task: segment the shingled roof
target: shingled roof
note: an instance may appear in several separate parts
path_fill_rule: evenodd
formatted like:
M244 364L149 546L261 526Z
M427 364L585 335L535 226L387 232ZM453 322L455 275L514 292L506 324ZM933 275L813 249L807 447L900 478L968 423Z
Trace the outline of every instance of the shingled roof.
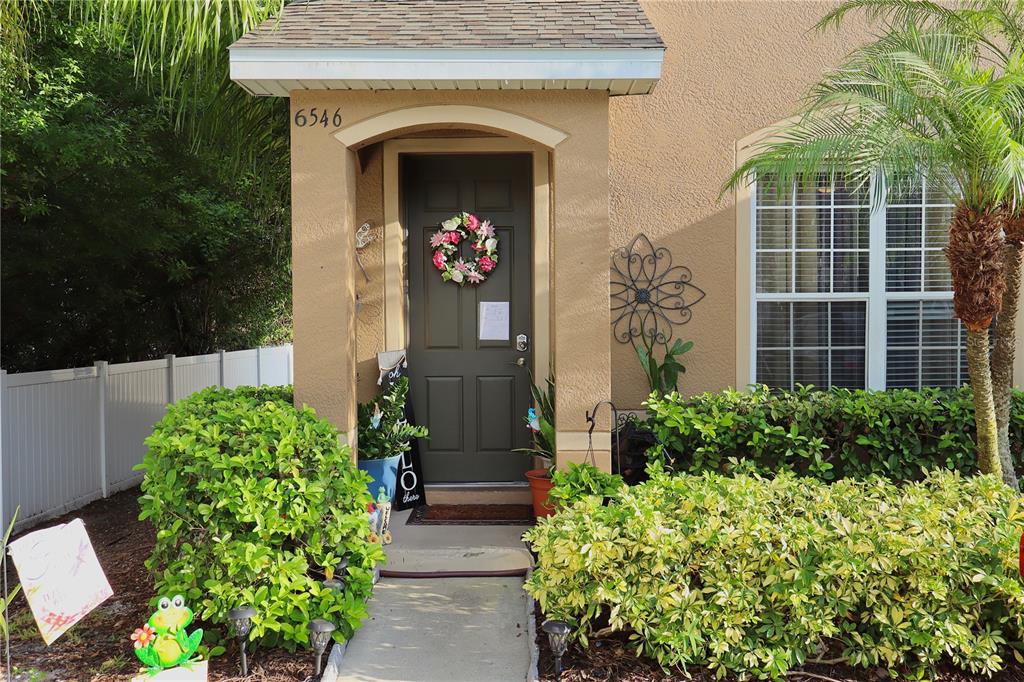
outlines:
M663 48L663 43L636 0L304 0L287 5L278 19L269 20L234 43L237 48L631 48Z

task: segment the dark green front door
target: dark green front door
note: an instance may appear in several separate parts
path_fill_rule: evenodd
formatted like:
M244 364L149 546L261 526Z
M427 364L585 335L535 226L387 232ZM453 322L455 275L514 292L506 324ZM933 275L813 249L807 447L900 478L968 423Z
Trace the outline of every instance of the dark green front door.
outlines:
M410 334L409 365L413 403L417 421L429 427L431 437L420 445L426 482L479 482L520 481L530 462L527 456L509 451L529 446L529 435L523 419L530 403L529 378L532 345L531 208L532 183L531 156L522 154L473 155L403 155L401 190L408 233ZM492 222L499 240L499 264L481 285L460 287L452 282L444 282L431 261L430 237L439 230L441 222L464 210ZM481 304L485 304L488 316L501 320L502 310L508 310L507 338L480 338L506 335L500 322L481 331ZM527 350L516 350L518 336L527 337ZM464 244L464 256L471 257L469 246Z

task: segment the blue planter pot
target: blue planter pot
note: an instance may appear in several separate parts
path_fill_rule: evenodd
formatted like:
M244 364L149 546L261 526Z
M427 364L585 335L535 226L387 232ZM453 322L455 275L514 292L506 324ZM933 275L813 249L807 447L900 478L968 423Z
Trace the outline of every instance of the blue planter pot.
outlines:
M358 460L358 468L368 473L374 479L367 485L372 497L376 501L381 487L385 489L385 494L389 500L394 498L396 487L399 463L401 459L401 454L389 458L369 460Z

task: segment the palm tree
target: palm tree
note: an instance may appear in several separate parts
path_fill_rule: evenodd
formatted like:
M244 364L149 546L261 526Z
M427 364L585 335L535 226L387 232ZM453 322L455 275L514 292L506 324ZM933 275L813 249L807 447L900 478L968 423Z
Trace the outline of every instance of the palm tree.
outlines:
M975 403L979 467L983 472L1001 475L988 349L990 325L1000 309L1004 288L1000 208L1005 200L1024 185L1024 150L1014 138L1011 122L1017 112L1024 110L1024 73L1019 68L1002 71L978 66L974 42L954 32L922 30L912 26L889 33L853 53L840 68L826 75L810 92L800 117L779 127L727 181L726 190L759 176L774 176L779 187L806 182L824 172L864 187L876 173L880 178L870 199L876 207L884 202L886 191L906 189L910 180L924 174L955 203L946 251L953 280L955 314L967 328L967 356Z
M839 26L849 13L864 11L873 22L879 22L893 31L909 25L953 33L968 40L977 60L1003 69L1012 68L1024 49L1024 0L971 0L955 8L925 0L848 0L820 20L819 28ZM1009 427L1016 341L1016 319L1019 306L1022 259L1024 251L1024 225L1019 224L1024 196L1013 196L1004 208L1004 230L1003 265L1006 286L996 327L991 359L993 393L996 415L1000 459L1006 482L1013 487L1017 485L1009 439ZM1018 119L1012 124L1017 142L1024 141L1024 121Z
M907 25L948 32L965 38L978 61L1004 70L1018 60L1024 47L1024 0L971 0L957 7L946 6L929 0L848 0L821 18L818 28L838 27L850 12L864 11L872 22L881 23L893 32ZM995 329L995 340L991 348L992 388L999 447L999 460L1007 483L1017 488L1013 456L1010 447L1010 419L1014 358L1017 341L1017 310L1020 304L1021 265L1023 229L1011 222L1004 225L1006 244L1002 252L1007 283ZM1006 221L1020 214L1024 197L1017 196L1007 203L1005 211ZM1013 125L1017 141L1024 141L1024 122L1018 120Z

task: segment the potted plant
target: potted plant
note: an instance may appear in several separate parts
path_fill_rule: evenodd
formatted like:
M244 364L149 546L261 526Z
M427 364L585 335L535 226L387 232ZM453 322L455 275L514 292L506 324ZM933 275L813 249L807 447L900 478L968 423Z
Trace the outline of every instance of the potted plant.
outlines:
M516 450L536 458L545 463L543 467L529 470L525 473L530 485L534 512L537 517L548 516L555 512L548 499L552 485L552 473L555 455L554 402L554 382L548 377L544 391L531 382L531 390L536 407L530 407L525 419L532 436L532 447Z
M381 487L387 499L393 498L395 492L399 462L402 455L410 449L412 439L428 437L427 427L410 424L405 418L405 406L408 389L408 378L402 377L395 381L389 391L376 400L358 407L358 468L368 473L372 479L368 486L372 497L377 500Z

